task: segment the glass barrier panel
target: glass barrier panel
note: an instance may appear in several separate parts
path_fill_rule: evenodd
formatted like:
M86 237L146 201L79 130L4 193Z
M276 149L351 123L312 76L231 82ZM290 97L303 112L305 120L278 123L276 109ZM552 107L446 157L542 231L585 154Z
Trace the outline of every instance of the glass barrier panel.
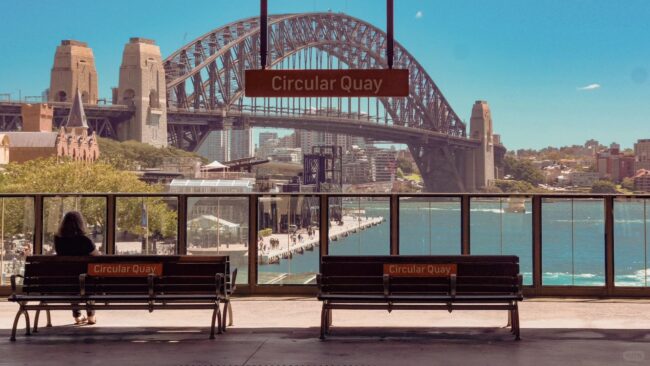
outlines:
M329 241L328 254L333 255L390 255L390 201L389 197L329 197Z
M525 285L532 285L532 202L530 197L473 197L470 202L470 253L477 255L518 255L520 263L520 272L522 273Z
M616 198L614 201L614 234L615 286L633 287L648 286L647 277L647 262L648 258L647 251L647 200L646 199L626 198Z
M604 204L603 199L581 199L543 198L542 203L542 266L543 274L542 279L543 285L574 286L601 286L605 285L604 230Z
M170 196L160 197L116 197L115 254L126 255L177 255L177 227L178 223L177 214L178 202L177 197Z
M228 197L187 197L187 209L188 215L186 224L187 230L187 255L229 255L232 270L238 269L237 284L248 284L248 245L249 201L248 197Z
M96 249L105 254L105 238L106 208L106 197L59 196L43 198L43 254L55 254L54 239L58 232L63 217L67 212L76 211L80 213L84 221L85 227L85 234L95 243Z
M259 198L258 205L258 241L257 245L258 253L258 284L273 285L304 285L316 283L316 276L319 271L319 236L320 198L316 196L277 196L267 195Z
M0 197L0 286L6 286L10 285L10 276L16 274L24 274L25 256L33 254L34 244L34 199L31 197ZM19 277L18 283L22 283Z
M399 197L399 254L404 255L461 255L461 202L459 197Z

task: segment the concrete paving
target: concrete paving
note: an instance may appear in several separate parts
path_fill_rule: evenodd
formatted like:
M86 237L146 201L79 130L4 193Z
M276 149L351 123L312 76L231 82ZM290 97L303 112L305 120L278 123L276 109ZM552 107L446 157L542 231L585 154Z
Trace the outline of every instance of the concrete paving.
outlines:
M423 311L335 311L331 336L325 342L318 339L320 303L312 299L298 298L247 298L234 299L235 326L213 340L208 339L210 311L111 311L97 312L98 324L93 326L72 326L72 316L67 312L53 313L54 328L43 328L35 335L27 338L21 329L16 343L9 342L9 332L17 305L0 301L0 365L163 365L186 366L237 365L478 365L650 365L650 300L528 300L521 304L522 341L516 342L505 327L506 312L484 311L463 312Z

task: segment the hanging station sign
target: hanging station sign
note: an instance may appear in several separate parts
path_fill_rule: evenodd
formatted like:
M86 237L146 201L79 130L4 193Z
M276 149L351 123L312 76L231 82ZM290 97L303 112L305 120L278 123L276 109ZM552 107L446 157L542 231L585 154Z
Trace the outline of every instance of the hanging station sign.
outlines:
M267 69L268 44L268 0L260 0L260 58L261 70L245 70L245 96L250 97L407 97L409 93L409 71L405 69L393 69L394 48L393 25L394 11L393 0L386 0L387 6L386 57L387 69L305 70L273 70Z
M250 97L404 97L409 95L409 72L405 69L371 69L363 70L359 69L337 70L265 70L245 70L245 96Z

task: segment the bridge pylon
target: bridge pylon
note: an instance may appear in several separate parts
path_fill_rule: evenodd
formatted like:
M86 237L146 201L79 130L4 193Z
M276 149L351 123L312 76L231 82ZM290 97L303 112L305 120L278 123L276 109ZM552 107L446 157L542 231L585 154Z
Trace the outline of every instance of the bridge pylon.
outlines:
M470 138L481 140L481 145L474 150L474 179L476 187L479 189L487 187L495 178L494 140L492 120L491 112L487 101L476 101L473 106L470 123Z
M122 63L120 69L120 76L115 103L135 107L135 112L130 122L119 125L117 133L119 140L134 140L160 147L167 146L167 116L165 71L163 65L159 46L152 40L141 38L131 38L124 48Z
M82 101L87 104L97 104L98 96L98 81L93 52L91 48L84 42L72 40L63 40L56 49L53 66L51 72L50 86L48 96L48 101L53 102L72 102L78 89L81 94Z
M446 144L429 144L423 146L413 145L409 145L409 149L423 178L425 192L446 193L466 192L465 173L459 169L464 165L466 153L464 150L458 149Z

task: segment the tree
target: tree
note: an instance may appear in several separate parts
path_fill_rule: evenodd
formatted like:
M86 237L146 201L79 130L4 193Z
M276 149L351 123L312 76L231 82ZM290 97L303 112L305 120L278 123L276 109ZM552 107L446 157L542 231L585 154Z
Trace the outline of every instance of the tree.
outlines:
M494 186L499 188L501 192L508 193L527 193L534 192L538 189L529 183L524 181L510 180L494 180Z
M46 197L43 202L44 221L46 236L53 236L62 214L66 211L74 209L82 212L88 224L102 232L105 225L105 208L106 202L103 197L85 197L73 196L78 193L109 193L114 192L129 193L153 193L162 192L162 186L148 184L139 180L135 174L118 170L112 165L100 162L92 164L67 160L59 162L54 158L31 160L21 164L12 163L7 166L0 180L0 191L6 193L70 193L74 195L65 197ZM116 215L119 229L139 234L144 234L142 222L142 207L147 208L149 235L157 231L166 236L176 235L176 213L162 198L154 197L140 198L118 198ZM27 198L5 199L5 235L11 235L24 232L25 217L32 214L33 201Z
M634 191L635 187L634 186L634 179L630 177L625 177L627 178L624 178L621 184L621 186L625 189L632 191Z
M504 161L505 175L511 175L514 180L525 181L535 186L544 182L544 176L540 170L534 167L529 160L520 160L511 156L505 156Z
M409 175L413 173L413 166L411 162L407 159L402 157L397 159L397 167L402 171L404 175Z
M606 180L599 180L594 182L591 188L591 193L615 193L617 192L615 184L610 181Z
M204 163L208 161L199 155L172 147L159 148L151 145L134 141L130 141L120 142L115 140L104 138L98 138L99 147L101 152L100 156L100 160L110 164L122 170L132 170L139 166L145 168L153 168L161 165L164 158L180 157L195 158L200 160Z

